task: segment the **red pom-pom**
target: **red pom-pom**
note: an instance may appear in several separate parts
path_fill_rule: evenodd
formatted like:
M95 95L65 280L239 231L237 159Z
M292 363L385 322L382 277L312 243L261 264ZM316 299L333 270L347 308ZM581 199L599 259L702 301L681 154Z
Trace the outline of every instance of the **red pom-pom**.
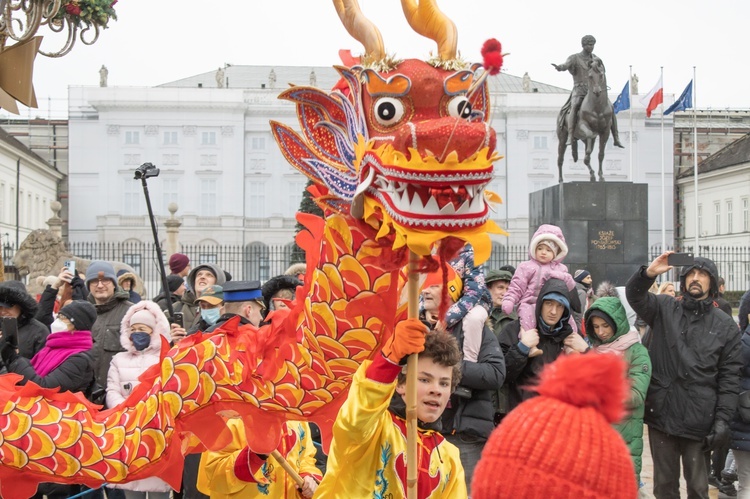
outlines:
M501 44L498 40L493 38L494 39L488 39L483 45L481 51L483 58L483 65L490 75L495 75L500 72L503 62L502 49Z
M533 389L543 396L553 398L577 407L592 407L602 414L609 423L619 422L624 414L624 403L629 390L628 382L625 377L627 370L626 364L619 356L612 354L596 354L591 353L583 355L565 355L546 367L541 373L539 385Z

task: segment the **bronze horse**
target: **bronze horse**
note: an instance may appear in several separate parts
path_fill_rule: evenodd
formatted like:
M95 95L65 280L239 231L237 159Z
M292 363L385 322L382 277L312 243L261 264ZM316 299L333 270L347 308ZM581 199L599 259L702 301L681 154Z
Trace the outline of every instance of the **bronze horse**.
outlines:
M599 181L604 181L602 169L605 148L611 132L616 134L616 120L614 113L613 106L608 97L605 70L600 60L594 60L589 64L588 75L588 89L579 109L577 124L572 145L572 154L574 162L578 162L578 140L584 141L585 147L584 164L588 167L591 182L597 181L590 164L590 160L596 138L599 137L599 150L598 154L599 166ZM563 182L562 168L567 147L566 141L568 136L567 115L571 109L571 98L561 109L557 121L559 183Z

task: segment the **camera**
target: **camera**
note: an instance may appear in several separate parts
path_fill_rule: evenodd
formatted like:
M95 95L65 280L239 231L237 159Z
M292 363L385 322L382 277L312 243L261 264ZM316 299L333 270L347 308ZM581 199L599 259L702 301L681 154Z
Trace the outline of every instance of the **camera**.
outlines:
M464 386L459 385L455 389L453 393L455 395L458 397L466 399L470 399L472 396L472 390Z
M161 171L151 163L145 163L138 167L135 171L135 179L139 180L143 178L149 178L158 176Z

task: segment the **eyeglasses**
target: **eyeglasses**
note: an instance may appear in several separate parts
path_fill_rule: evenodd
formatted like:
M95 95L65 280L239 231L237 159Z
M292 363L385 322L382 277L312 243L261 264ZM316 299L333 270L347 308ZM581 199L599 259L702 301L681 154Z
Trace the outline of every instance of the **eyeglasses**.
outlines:
M114 283L109 279L103 278L99 278L91 281L90 280L90 285L92 284L96 286L100 286L101 285L105 286L110 285L114 286Z

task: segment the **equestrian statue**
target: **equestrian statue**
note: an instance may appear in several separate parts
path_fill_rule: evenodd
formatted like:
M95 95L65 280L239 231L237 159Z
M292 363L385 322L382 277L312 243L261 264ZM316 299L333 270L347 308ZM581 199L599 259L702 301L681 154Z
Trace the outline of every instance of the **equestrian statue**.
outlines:
M619 140L616 116L607 94L606 72L603 62L593 52L596 41L592 35L587 35L582 38L582 52L570 55L564 64L552 64L557 71L568 71L573 75L574 85L569 98L560 110L557 121L559 183L563 182L562 170L564 155L568 145L572 147L573 160L578 161L578 140L584 141L585 146L584 164L588 167L591 182L597 180L590 164L590 159L596 138L599 137L599 181L604 181L602 170L605 148L611 131L615 147L623 147Z

